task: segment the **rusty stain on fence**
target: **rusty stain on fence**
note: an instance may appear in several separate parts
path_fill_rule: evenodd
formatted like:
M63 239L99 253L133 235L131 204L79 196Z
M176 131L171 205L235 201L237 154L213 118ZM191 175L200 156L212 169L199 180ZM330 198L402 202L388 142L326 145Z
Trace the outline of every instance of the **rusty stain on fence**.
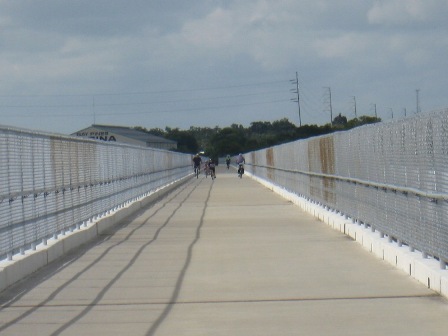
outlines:
M273 148L270 148L266 150L266 162L268 167L273 167L275 166L274 161L274 152ZM267 176L269 180L273 180L274 177L273 170L268 168L267 175Z
M309 171L319 173L334 175L335 171L335 162L334 141L332 136L315 139L308 142L308 153ZM335 187L335 181L332 179L323 177L323 178L310 176L310 193L311 195L322 199L329 204L335 204L336 200Z

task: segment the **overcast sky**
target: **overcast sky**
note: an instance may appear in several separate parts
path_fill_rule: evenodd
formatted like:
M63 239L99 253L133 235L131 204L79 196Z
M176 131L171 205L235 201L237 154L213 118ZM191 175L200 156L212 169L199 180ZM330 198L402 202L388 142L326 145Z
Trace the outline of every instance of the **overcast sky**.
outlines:
M299 106L290 99L296 98L294 81L298 72L302 124L324 124L330 121L330 92L333 117L340 113L350 119L361 115L377 115L384 120L403 118L416 114L418 100L421 113L448 107L448 0L153 0L0 0L0 124L30 129L69 134L95 123L114 125L188 129L192 126L205 127L225 127L235 123L246 127L255 121L273 121L285 118L299 126Z

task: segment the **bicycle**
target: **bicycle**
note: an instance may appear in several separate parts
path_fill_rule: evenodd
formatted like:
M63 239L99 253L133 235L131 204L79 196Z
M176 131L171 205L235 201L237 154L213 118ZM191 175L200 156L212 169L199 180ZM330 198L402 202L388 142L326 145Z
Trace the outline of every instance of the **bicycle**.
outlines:
M194 173L197 179L199 176L200 170L199 166L195 166L194 169Z
M239 163L238 170L238 177L241 178L242 178L242 176L244 173L244 167L242 163Z
M216 177L216 174L215 169L216 165L215 164L212 160L209 160L206 164L206 166L210 175L213 181Z

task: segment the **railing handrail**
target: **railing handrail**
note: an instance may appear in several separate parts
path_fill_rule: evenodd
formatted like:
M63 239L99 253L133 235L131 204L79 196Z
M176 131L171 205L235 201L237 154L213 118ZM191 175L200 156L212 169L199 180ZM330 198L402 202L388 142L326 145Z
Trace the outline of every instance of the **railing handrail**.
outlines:
M311 171L296 170L281 168L265 165L253 164L249 164L255 167L273 169L281 171L300 174L315 177L319 177L363 185L368 187L372 187L395 192L401 192L404 194L413 194L417 196L423 197L434 200L439 200L448 201L448 193L434 193L426 192L416 188L407 187L389 184L380 183L368 181L357 178L353 178L329 174L310 172Z

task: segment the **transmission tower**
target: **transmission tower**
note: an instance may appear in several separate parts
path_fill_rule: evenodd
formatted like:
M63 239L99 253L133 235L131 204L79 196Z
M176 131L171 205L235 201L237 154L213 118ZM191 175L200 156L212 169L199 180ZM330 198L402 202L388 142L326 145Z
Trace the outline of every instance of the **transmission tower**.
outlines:
M353 96L353 105L355 118L357 118L357 107L356 98L357 97Z
M416 89L416 112L417 114L420 113L420 108L419 93L420 89Z
M324 87L324 93L323 97L324 105L324 112L330 112L330 124L333 125L332 108L332 103L331 88L329 87Z
M296 79L294 80L290 80L293 85L294 83L295 87L296 88L291 89L291 93L292 92L298 95L296 97L291 99L293 102L297 102L298 106L299 121L299 125L300 127L302 126L301 119L300 99L299 87L298 74L296 71Z

